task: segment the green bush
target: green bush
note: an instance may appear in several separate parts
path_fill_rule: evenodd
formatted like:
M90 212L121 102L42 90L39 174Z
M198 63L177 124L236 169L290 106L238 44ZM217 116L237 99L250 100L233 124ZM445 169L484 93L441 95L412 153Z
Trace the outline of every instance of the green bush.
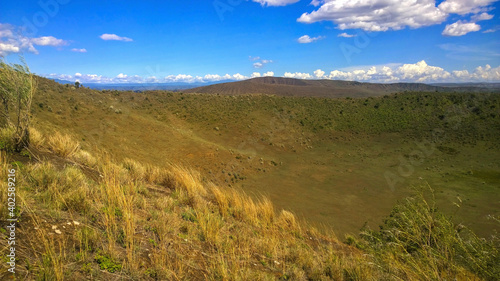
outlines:
M122 269L122 265L121 265L117 263L112 259L106 255L96 254L95 259L95 260L99 265L101 270L106 270L111 273L113 273Z

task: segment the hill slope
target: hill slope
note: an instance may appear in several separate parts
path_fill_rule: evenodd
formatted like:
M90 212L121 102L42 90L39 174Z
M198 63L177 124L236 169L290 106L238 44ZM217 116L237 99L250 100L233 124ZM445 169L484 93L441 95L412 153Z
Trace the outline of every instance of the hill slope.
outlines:
M183 91L189 93L201 93L231 95L254 94L263 94L283 96L316 97L326 97L330 98L343 97L362 97L377 96L394 93L407 91L432 92L473 91L471 92L483 91L483 88L473 87L441 87L418 83L403 83L387 84L365 83L351 81L329 80L306 80L290 78L276 77L260 77L242 81L217 84L190 89Z

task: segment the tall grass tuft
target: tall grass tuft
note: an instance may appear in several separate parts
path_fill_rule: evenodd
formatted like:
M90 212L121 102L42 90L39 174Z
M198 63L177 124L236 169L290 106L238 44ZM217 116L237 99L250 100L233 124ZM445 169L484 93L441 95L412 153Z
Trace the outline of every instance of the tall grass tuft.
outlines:
M408 280L440 280L454 278L461 280L471 280L480 277L489 280L493 280L500 275L500 257L498 236L489 241L479 238L471 231L461 225L455 225L450 218L437 211L432 190L429 186L431 199L426 199L424 191L420 190L412 197L408 198L403 202L394 207L390 215L384 222L380 231L365 230L360 234L363 241L358 247L365 249L376 257L387 273L396 276L401 276Z
M53 135L49 136L48 141L49 146L51 151L62 157L71 158L80 148L79 142L75 141L68 135L64 135L56 131Z

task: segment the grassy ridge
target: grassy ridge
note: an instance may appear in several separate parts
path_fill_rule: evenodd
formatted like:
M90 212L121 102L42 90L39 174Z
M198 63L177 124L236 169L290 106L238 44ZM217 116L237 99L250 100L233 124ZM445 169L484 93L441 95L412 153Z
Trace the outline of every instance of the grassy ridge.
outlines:
M30 156L41 160L34 161L25 156L22 161L12 162L12 155L1 154L2 186L0 196L6 202L6 180L8 168L16 167L18 178L17 196L19 203L18 261L17 272L29 280L81 280L87 278L115 280L123 279L146 280L384 280L439 280L444 279L471 280L483 278L493 280L498 273L498 240L486 241L465 233L464 227L455 225L447 218L441 215L422 197L409 199L395 208L380 232L364 231L361 240L351 237L347 241L352 247L339 241L333 233L321 233L309 226L298 222L292 213L275 209L270 201L265 198L256 201L239 191L202 182L197 172L177 166L166 168L144 165L130 159L117 164L104 155L94 155L81 149L78 142L66 135L56 134L45 136L32 129L33 145ZM2 205L1 216L6 217L6 208ZM6 239L1 239L2 248L6 248ZM3 266L1 276L8 276Z

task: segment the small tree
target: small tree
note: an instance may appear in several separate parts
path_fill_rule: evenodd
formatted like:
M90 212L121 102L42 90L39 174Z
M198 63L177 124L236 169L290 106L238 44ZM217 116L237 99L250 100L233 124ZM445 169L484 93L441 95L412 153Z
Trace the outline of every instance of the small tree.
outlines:
M36 81L34 76L30 71L24 59L21 57L21 64L9 64L5 62L4 58L0 58L0 99L3 106L3 110L0 116L0 127L5 128L11 127L15 129L13 136L14 148L16 151L20 151L24 148L29 146L30 139L29 134L29 129L31 118L31 104L34 92L36 91Z
M76 81L75 84L75 86L77 89L80 88L80 84L81 85L79 81Z

